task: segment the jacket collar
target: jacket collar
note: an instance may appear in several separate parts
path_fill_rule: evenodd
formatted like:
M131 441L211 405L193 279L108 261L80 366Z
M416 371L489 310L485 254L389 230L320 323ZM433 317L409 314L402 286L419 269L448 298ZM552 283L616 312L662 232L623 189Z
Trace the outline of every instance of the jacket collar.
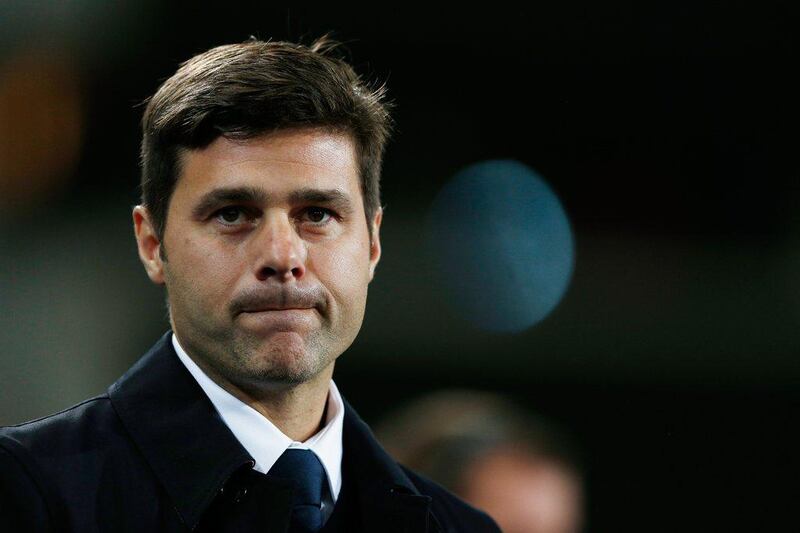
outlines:
M124 426L166 490L185 524L193 531L205 511L234 472L244 467L251 468L255 463L221 419L208 398L174 352L169 330L140 360L109 388L109 397ZM345 411L343 433L343 470L345 475L350 475L361 500L361 518L367 531L428 531L428 525L437 525L430 511L431 498L421 494L406 474L379 444L368 427L345 399Z
M137 363L109 388L109 396L118 416L173 501L184 523L191 529L195 528L205 510L233 472L247 464L254 464L253 460L225 425L200 387L179 360L170 341L171 332L167 332Z

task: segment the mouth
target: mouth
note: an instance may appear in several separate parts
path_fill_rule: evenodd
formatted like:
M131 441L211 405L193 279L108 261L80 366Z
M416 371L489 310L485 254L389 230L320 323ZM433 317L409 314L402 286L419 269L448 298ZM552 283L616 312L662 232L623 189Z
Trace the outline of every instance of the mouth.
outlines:
M320 318L317 314L315 308L299 308L281 307L279 308L256 308L242 311L239 315L239 323L246 329L266 334L280 331L291 332L309 331L319 327Z
M313 307L266 307L260 308L246 309L240 312L243 314L271 313L289 312L300 311L312 311L316 309Z

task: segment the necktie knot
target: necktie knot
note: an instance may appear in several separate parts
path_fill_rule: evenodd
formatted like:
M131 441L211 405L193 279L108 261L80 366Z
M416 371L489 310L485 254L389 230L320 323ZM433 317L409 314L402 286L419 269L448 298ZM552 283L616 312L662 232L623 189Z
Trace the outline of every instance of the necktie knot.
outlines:
M323 485L326 479L326 475L322 465L313 451L288 447L269 471L269 475L292 481L295 487L291 523L291 532L317 532L322 526L322 515L321 506L323 491Z

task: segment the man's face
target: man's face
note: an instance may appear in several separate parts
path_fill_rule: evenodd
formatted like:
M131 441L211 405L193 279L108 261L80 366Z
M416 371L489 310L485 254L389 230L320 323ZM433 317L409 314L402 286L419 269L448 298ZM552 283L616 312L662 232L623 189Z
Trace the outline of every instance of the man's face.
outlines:
M133 212L140 255L153 282L166 284L173 328L181 344L203 369L243 390L267 390L330 377L335 359L352 343L362 323L369 284L380 256L379 231L381 211L374 216L372 243L365 218L354 145L348 135L309 129L281 131L241 142L219 138L204 149L185 152L181 173L169 206L163 244L168 259L162 262L147 210L138 206Z

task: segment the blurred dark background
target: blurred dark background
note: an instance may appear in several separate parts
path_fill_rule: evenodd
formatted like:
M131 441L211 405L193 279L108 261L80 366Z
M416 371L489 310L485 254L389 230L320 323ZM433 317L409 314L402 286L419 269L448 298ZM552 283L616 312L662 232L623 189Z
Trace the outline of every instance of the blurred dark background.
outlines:
M347 43L352 62L367 79L387 82L398 128L384 161L382 255L361 335L337 365L336 383L369 423L422 392L457 386L501 392L561 425L582 445L587 471L587 531L797 531L800 386L800 184L797 154L797 18L790 3L663 3L661 7L602 3L540 3L522 8L496 5L470 9L374 7L364 8L267 8L265 3L83 2L2 2L0 10L0 424L11 424L52 412L102 391L147 349L167 327L161 289L150 285L136 256L129 209L137 202L140 103L186 59L213 46L255 37L309 41L326 32ZM453 315L443 301L421 234L429 206L444 183L466 164L497 158L517 159L535 169L559 195L574 230L576 261L571 285L560 305L543 322L520 334L483 333Z

